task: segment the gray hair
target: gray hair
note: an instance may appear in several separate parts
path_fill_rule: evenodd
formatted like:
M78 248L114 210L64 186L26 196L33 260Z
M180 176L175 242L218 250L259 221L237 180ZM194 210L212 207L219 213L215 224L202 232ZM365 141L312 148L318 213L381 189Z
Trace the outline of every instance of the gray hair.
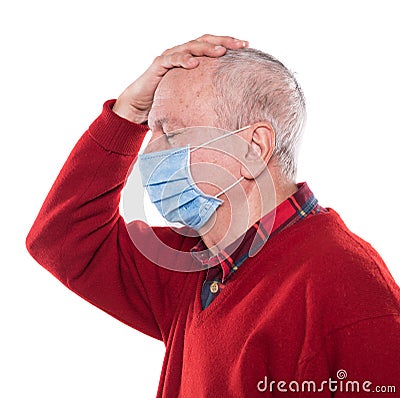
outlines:
M228 129L234 130L247 125L263 121L269 121L274 129L276 136L273 156L281 169L282 175L291 180L295 179L297 168L297 148L306 117L305 101L303 93L292 72L286 68L283 64L272 56L255 49L248 48L234 51L228 50L224 56L217 59L213 80L216 92L217 102L215 109L217 116L222 124Z

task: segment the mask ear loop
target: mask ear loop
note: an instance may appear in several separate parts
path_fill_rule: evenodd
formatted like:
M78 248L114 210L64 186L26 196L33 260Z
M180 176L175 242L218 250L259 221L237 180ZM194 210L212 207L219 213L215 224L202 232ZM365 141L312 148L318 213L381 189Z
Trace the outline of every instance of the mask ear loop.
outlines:
M193 152L197 150L221 139L235 134L246 129L250 127L250 125L238 129L230 132L219 137L214 138L206 142L195 147L190 149L190 152ZM241 182L244 178L243 176L236 181L220 192L216 195L214 196L217 198L225 193Z
M191 152L197 151L196 150L206 146L223 138L230 136L246 129L250 127L250 125L246 126L223 135L219 137L214 138L206 142L195 147L190 149L190 153Z
M216 195L214 196L217 198L225 193L231 189L236 185L240 183L244 178L243 176L238 179L238 180L233 183Z

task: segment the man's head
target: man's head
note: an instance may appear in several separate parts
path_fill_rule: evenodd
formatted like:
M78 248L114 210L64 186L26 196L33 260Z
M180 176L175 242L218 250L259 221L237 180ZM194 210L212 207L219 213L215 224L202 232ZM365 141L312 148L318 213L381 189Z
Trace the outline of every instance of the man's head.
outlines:
M240 50L228 50L224 56L219 58L202 58L198 68L190 70L175 68L168 72L160 84L157 90L149 120L149 124L153 131L158 128L162 128L164 132L191 126L213 126L228 130L233 130L261 122L269 122L274 132L274 146L271 164L277 168L284 179L294 181L297 167L296 156L298 143L306 117L305 100L301 89L292 73L280 62L272 56L254 49L242 49Z
M198 126L212 126L222 129L221 136L226 132L249 126L238 134L218 141L219 150L203 148L191 153L190 168L194 179L202 191L213 197L239 179L244 181L221 197L225 202L217 211L218 223L214 225L225 231L237 228L237 233L246 229L281 200L293 193L296 168L296 148L305 115L305 107L303 95L294 77L278 60L253 48L235 51L229 51L221 58L200 57L200 65L194 69L173 68L165 75L157 88L148 122L153 134L147 151L152 152L167 149L170 144L166 136L175 130ZM187 143L198 145L207 140L201 136L205 129L198 129L199 136Z
M233 129L263 121L270 121L275 133L275 146L272 158L280 169L282 176L290 180L294 180L296 173L296 151L299 139L306 117L305 101L303 93L293 74L279 61L270 55L254 49L244 49L237 51L228 51L226 55L216 60L217 65L213 77L213 83L217 97L215 111L220 122L227 129Z

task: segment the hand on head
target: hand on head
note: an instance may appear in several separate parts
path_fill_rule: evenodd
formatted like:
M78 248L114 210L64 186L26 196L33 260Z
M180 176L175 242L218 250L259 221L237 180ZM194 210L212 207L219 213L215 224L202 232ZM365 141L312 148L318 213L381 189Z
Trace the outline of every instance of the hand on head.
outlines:
M113 111L122 117L136 123L142 123L146 122L153 102L154 94L163 76L171 69L175 68L194 69L199 65L199 57L210 57L215 58L224 55L227 49L233 50L248 47L248 42L225 36L203 35L201 37L181 45L176 46L165 51L159 56L157 56L149 68L120 95L113 108Z

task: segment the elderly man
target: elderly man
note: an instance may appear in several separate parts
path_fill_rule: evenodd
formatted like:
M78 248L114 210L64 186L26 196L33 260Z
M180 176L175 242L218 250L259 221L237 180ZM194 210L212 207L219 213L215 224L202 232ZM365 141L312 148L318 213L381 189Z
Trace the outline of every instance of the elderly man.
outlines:
M320 206L306 183L295 184L297 144L305 116L305 105L302 91L290 71L272 56L248 48L247 42L227 37L206 35L200 38L165 51L116 101L107 101L101 114L77 143L54 184L27 238L27 247L33 257L74 292L126 324L165 343L166 351L158 392L158 397L240 397L288 395L308 396L313 392L322 397L345 396L358 389L362 396L383 387L400 389L400 292L383 261L370 245L350 232L334 210ZM144 186L152 201L171 226L151 227L138 220L127 225L119 214L120 193L148 129L152 131L150 142L138 160Z

